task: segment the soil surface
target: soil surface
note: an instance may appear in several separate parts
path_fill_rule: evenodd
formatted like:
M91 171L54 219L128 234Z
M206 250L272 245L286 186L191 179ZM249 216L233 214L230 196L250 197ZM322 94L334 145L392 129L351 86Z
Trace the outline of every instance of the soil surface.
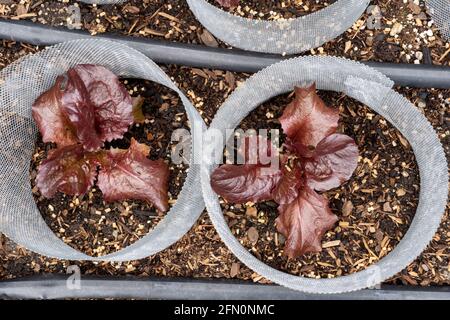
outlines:
M291 0L241 0L239 5L237 7L225 8L221 6L214 0L208 0L208 2L223 9L224 10L239 16L252 19L261 20L274 20L295 18L315 12L326 7L335 2L335 0L327 1L303 0L305 1Z
M414 214L420 184L411 148L401 135L379 116L353 100L335 93L321 92L321 96L332 106L341 108L341 131L355 138L360 148L361 159L354 177L341 187L327 193L332 209L339 217L339 224L323 238L324 250L319 254L311 254L295 260L288 260L281 255L283 238L275 232L273 225L276 209L272 203L261 203L254 206L230 206L226 211L228 223L236 235L251 252L266 262L290 273L313 277L331 277L358 271L387 254L403 236ZM147 259L121 263L87 263L53 260L30 252L15 244L4 236L0 236L0 278L11 278L40 273L55 272L65 273L67 265L78 264L84 274L100 274L149 276L236 278L263 283L267 281L241 264L221 242L205 212L188 234L171 247ZM380 0L371 2L381 8L383 15L381 29L370 30L364 26L366 14L343 35L319 48L308 53L336 55L358 60L375 60L389 62L450 64L450 45L442 40L426 13L423 3ZM47 210L48 204L40 206L47 223L70 244L93 255L104 254L134 241L157 223L160 217L143 203L132 202L104 205L99 194L94 192L92 203L76 206L72 215L70 206L76 199L57 199L52 213ZM112 31L133 36L155 38L226 47L220 40L216 39L197 22L184 1L132 0L123 5L113 6L96 6L80 4L82 28L88 30L93 34ZM170 66L165 66L166 71L193 102L208 124L217 109L230 93L250 75L223 71ZM440 227L428 249L407 268L387 282L391 283L419 285L441 285L450 283L450 218L448 209ZM149 90L147 105L153 110L146 115L158 123L157 127L137 128L132 135L152 146L153 156L160 157L167 155L167 136L175 127L172 122L186 126L184 113L177 121L175 116L183 111L179 98L153 85L138 81L128 87ZM450 90L395 88L419 108L431 122L438 133L449 157ZM4 0L0 2L0 14L13 19L25 19L52 25L67 25L68 6L75 1L23 1L18 5L14 1ZM249 115L241 124L243 128L268 126L280 127L276 119L290 98L286 95L269 101ZM0 69L24 55L41 49L28 45L3 41L0 47ZM171 173L177 183L171 186L171 197L175 200L184 176L185 168L172 168ZM147 136L149 132L155 137L159 131L165 133L160 145ZM171 97L167 114L161 111L165 94ZM257 240L249 241L247 232L253 227L257 232ZM391 32L396 22L403 26L399 33ZM45 149L43 145L38 146L37 153L42 155ZM91 212L92 208L99 209L101 215ZM56 205L58 201L69 206ZM85 228L86 235L78 228Z

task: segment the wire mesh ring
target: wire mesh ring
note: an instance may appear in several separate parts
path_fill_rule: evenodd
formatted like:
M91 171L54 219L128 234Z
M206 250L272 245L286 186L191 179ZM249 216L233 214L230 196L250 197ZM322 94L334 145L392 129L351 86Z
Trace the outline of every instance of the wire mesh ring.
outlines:
M144 79L158 83L175 91L179 96L186 111L191 127L192 140L197 138L205 128L203 120L189 100L156 64L139 52L124 45L109 41L98 39L94 40L76 40L56 45L33 55L29 55L10 65L0 72L0 136L4 142L0 148L0 231L17 243L37 253L51 257L72 260L124 261L144 258L165 249L181 238L194 224L204 208L200 185L199 165L194 165L193 160L197 151L192 149L191 161L185 182L176 202L164 218L145 236L124 249L102 257L91 257L67 245L54 234L44 221L37 207L32 194L29 173L29 169L38 131L31 114L31 106L38 96L52 86L57 76L62 74L75 65L86 63L103 65L120 77Z
M217 194L212 189L210 183L210 175L221 159L221 153L205 153L202 165L202 189L207 210L212 222L223 241L236 257L251 269L269 280L292 289L312 293L330 294L352 291L373 286L398 273L410 264L426 247L438 229L447 202L448 186L447 163L444 151L435 131L419 110L401 95L392 90L393 82L377 71L359 63L340 58L326 57L302 57L284 61L273 65L255 74L233 92L221 107L211 123L206 136L216 136L217 133L209 135L210 130L219 130L224 137L223 141L227 142L233 131L245 117L249 113L264 102L276 96L293 90L294 86L303 86L315 81L318 89L342 92L366 105L386 119L402 133L412 146L420 172L420 189L419 202L415 216L408 231L392 252L364 270L349 275L328 279L313 279L289 274L270 267L251 254L233 235L224 218ZM225 146L219 139L211 139L206 150L219 150Z
M237 16L223 10L209 3L205 0L186 0L191 10L202 25L206 27L214 36L235 47L251 51L282 54L292 54L304 52L317 47L335 38L346 31L362 14L371 0L339 0L325 8L307 15L293 19L283 19L274 21L249 19Z

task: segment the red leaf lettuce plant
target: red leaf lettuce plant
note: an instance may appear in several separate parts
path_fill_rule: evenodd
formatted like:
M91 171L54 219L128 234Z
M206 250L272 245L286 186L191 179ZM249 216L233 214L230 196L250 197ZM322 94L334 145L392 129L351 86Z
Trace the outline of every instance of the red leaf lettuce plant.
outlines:
M218 3L225 8L229 8L238 6L240 2L240 0L216 0L217 4Z
M256 202L273 200L279 204L278 209L279 215L276 221L277 230L286 237L284 253L292 259L308 252L319 252L321 248L321 239L324 233L332 227L338 219L329 208L327 199L315 191L326 191L336 187L349 179L356 168L358 160L358 148L353 139L347 135L336 133L339 117L339 111L326 106L317 94L315 84L305 88L295 88L295 98L285 109L279 120L287 137L283 149L287 151L280 155L280 169L266 171L269 165L264 165L260 160L250 161L250 150L238 150L244 157L245 161L243 165L226 164L219 167L212 173L211 184L214 191L229 202L236 203ZM258 136L258 146L264 145L263 138ZM273 149L269 149L269 153L273 153Z
M50 151L47 157L39 166L36 181L37 186L45 198L52 198L58 191L70 195L81 195L86 193L94 184L98 175L97 184L106 201L133 199L143 200L153 204L159 211L166 211L168 207L168 180L169 172L167 164L161 159L154 161L147 158L150 149L147 145L139 143L132 138L130 148L126 150L118 149L102 150L105 142L122 138L132 123L142 121L142 99L137 98L133 101L127 90L113 73L104 67L96 65L77 65L58 77L54 85L37 99L32 107L32 114L42 135L43 142L52 142L58 146Z

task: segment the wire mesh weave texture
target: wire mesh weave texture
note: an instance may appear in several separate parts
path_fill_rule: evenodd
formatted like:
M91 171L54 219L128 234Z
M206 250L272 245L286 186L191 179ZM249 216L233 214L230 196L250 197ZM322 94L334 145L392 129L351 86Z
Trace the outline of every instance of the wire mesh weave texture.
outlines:
M221 107L211 123L207 133L212 130L219 130L225 138L224 141L228 141L227 129L234 129L248 113L269 99L276 96L293 90L294 86L304 86L312 82L316 82L318 89L342 92L362 102L391 122L405 137L410 143L414 151L419 168L421 182L418 208L408 231L392 252L375 264L360 272L331 279L314 279L295 276L272 268L259 260L243 247L231 232L226 222L217 196L212 189L210 183L210 174L217 165L210 163L220 163L220 154L205 152L201 175L204 200L212 222L223 241L238 258L251 269L269 280L292 289L313 293L338 293L356 290L373 286L398 273L416 258L425 249L437 230L447 202L448 186L447 163L443 149L435 131L419 110L401 95L392 90L393 82L377 71L359 63L339 58L327 57L302 57L284 61L273 65L254 75L232 93ZM221 141L216 140L204 146L205 150L216 150L223 147Z
M274 21L245 19L226 12L204 0L186 0L197 19L213 34L218 38L235 47L251 51L284 54L292 54L307 51L335 38L346 31L362 14L371 0L340 0L319 11L294 19L286 19Z
M436 24L439 28L444 38L448 41L450 41L450 0L427 0L427 4L429 12Z
M86 63L103 65L119 76L124 77L145 79L159 83L177 92L186 110L193 134L193 139L200 139L195 132L201 134L204 127L204 123L197 111L165 73L152 61L140 53L121 44L98 39L99 40L79 40L60 44L24 58L8 66L0 72L0 135L2 142L0 149L0 230L17 243L35 252L52 257L73 260L98 260L123 261L144 258L166 248L181 238L191 227L204 209L200 185L200 168L191 163L185 183L176 203L161 222L144 237L133 244L115 253L98 258L93 258L78 251L65 244L52 232L43 219L34 201L30 185L29 169L37 135L37 129L31 114L31 107L36 98L43 92L52 86L57 76L63 73L76 64ZM193 158L198 157L193 149Z
M362 14L371 0L340 0L321 10L295 19L283 19L276 21L246 19L226 12L204 0L186 0L193 13L200 22L218 38L235 47L251 51L284 54L292 54L304 52L317 47L335 38L346 31ZM126 0L80 0L85 3L106 4L117 4L122 3Z

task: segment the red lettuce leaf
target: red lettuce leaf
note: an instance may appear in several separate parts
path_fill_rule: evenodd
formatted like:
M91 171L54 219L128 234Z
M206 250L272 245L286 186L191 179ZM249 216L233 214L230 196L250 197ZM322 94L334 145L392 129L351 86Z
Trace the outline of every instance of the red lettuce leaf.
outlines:
M273 161L277 161L278 152L277 148L273 144L271 140L259 135L252 135L248 136L245 136L240 142L238 149L238 155L243 158L242 164L252 164L267 165Z
M286 204L291 202L295 200L298 196L300 188L303 184L303 170L298 160L293 160L293 164L291 166L285 156L282 162L282 176L277 186L274 190L273 195L273 199L279 204Z
M47 158L41 164L38 169L38 173L36 179L36 184L44 197L49 198L53 197L57 191L70 195L78 195L85 194L89 188L93 186L95 178L97 174L98 159L96 154L86 153L80 144L57 148L50 151Z
M216 0L216 2L220 4L222 6L226 8L235 7L239 5L240 1L241 0Z
M319 142L329 135L335 132L337 128L339 117L339 110L327 107L320 97L316 93L316 87L313 83L310 87L304 88L295 87L295 98L285 109L282 116L279 119L284 132L289 137L289 144L293 146L300 155L306 155L311 151L315 149Z
M130 199L134 199L146 201L153 204L160 211L168 211L168 185L169 169L166 163L161 159L154 161L147 158L150 148L144 144L140 144L136 140L132 139L130 148L126 150L118 149L112 149L107 152L108 161L104 161L100 170L97 184L103 194L104 199L109 202Z
M55 142L61 147L76 144L78 140L74 130L69 120L59 107L60 95L60 89L64 81L64 77L61 76L57 78L54 86L37 98L32 107L32 115L41 133L43 142Z
M305 185L300 191L297 198L293 201L287 204L283 204L278 207L279 216L276 220L277 230L286 237L284 254L291 258L294 258L309 252L321 252L321 239L324 233L333 227L333 225L337 222L338 218L333 214L328 206L328 200Z
M90 65L77 65L67 71L66 75L58 77L55 85L37 99L33 105L33 116L43 136L45 142L53 142L60 146L64 146L80 142L87 151L95 151L102 147L105 141L122 138L127 129L133 122L133 110L131 98L126 89L114 74L102 66Z
M95 119L95 110L89 99L89 95L87 89L82 81L72 69L70 69L66 76L63 90L59 94L59 106L63 113L69 120L74 129L76 135L79 141L87 151L93 151L97 150L103 146L103 142L97 133ZM54 141L58 144L59 144L59 141Z
M251 164L237 165L225 164L215 169L211 176L211 185L214 191L229 202L234 203L258 202L272 199L272 194L281 177L281 170L272 170L269 166L265 166L257 164Z
M270 158L275 155L277 151L269 139L259 136L253 135L244 137L241 141L241 144L238 149L238 153L243 159L244 165L225 164L215 169L211 176L211 185L214 191L229 202L236 203L255 202L269 200L273 198L272 194L278 183L282 174L278 166L275 168L271 168L271 162L265 163L261 163L263 160L259 157L263 155L267 157L265 160L274 160Z
M119 81L118 77L113 73L104 67L97 65L78 65L68 71L69 80L72 77L81 79L82 83L85 87L89 96L86 97L93 106L95 111L95 116L96 130L101 141L109 141L122 138L124 133L127 132L128 128L133 122L133 110L131 97L125 87Z
M312 157L302 159L304 166L306 181L308 186L318 191L326 191L339 186L350 178L357 166L358 160L358 147L352 138L343 134L332 134L319 143Z

